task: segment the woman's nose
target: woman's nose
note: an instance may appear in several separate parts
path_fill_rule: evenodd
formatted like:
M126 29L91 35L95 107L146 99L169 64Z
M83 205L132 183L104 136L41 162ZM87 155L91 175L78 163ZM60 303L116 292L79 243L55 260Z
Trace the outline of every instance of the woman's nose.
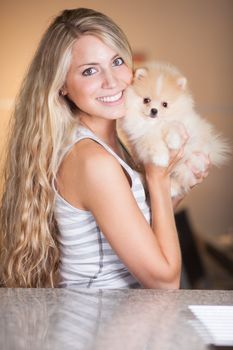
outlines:
M117 84L117 79L114 74L114 72L110 71L105 71L103 74L103 78L102 87L105 88L115 88Z

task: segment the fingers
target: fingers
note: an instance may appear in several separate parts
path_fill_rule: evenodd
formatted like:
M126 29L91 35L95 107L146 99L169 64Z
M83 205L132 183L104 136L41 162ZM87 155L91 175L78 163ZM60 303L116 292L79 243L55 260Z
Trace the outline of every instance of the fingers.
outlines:
M178 150L171 150L170 153L170 161L168 167L168 172L170 172L175 165L183 158L184 154L184 146L183 146Z
M204 179L208 176L209 172L208 170L204 171L201 171L193 172L194 175L197 180L199 180Z
M183 128L183 130L181 134L182 136L183 142L183 146L186 144L189 139L189 137L190 137L185 128Z
M192 188L196 186L196 185L200 183L208 176L211 165L210 157L207 155L203 153L199 152L195 152L194 155L200 160L199 167L196 166L190 163L192 162L188 161L187 164L193 175L190 181L190 188ZM201 167L200 165L201 163Z
M175 125L176 131L177 129L180 136L181 137L183 142L182 145L184 145L187 141L189 139L189 135L183 123L177 122L173 122L173 125Z
M184 148L189 138L189 134L187 133L186 129L183 124L179 123L177 123L177 126L179 130L179 134L181 138L181 146L178 150L170 149L170 159L169 168L172 168L179 160L183 158L184 154Z
M202 152L193 152L193 156L195 156L202 164L202 169L201 169L203 173L210 170L212 163L211 165L211 161L209 155L206 154Z

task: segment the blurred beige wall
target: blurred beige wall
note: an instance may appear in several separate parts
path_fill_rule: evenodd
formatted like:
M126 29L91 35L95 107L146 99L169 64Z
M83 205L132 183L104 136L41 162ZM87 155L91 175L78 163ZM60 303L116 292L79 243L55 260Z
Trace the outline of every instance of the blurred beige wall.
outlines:
M144 52L148 59L155 59L168 61L180 68L188 78L199 112L216 126L228 139L233 140L233 57L232 53L233 49L232 41L233 31L233 0L227 0L126 0L111 1L97 0L93 1L55 0L0 0L0 40L1 44L0 67L1 82L0 87L0 149L2 155L11 107L23 76L27 68L34 51L42 34L53 17L64 8L87 7L102 11L112 17L122 28L126 33L135 52ZM213 169L207 180L198 187L194 189L184 202L183 206L188 207L195 228L201 233L219 233L226 232L233 224L233 161L228 166L221 169Z

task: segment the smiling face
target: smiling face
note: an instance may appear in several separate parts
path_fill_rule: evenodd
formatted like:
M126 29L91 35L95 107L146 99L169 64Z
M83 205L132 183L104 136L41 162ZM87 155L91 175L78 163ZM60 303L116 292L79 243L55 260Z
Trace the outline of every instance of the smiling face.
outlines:
M124 92L127 86L131 83L132 75L131 69L125 64L123 59L118 52L115 51L104 43L97 37L90 35L84 35L77 40L73 47L71 64L63 90L66 95L73 101L80 111L80 117L85 118L85 116L99 118L103 118L112 120L123 117L125 113Z

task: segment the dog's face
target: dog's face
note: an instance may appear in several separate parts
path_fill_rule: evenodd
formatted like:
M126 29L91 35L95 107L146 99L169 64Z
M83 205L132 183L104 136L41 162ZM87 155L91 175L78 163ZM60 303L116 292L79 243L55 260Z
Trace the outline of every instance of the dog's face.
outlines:
M186 86L186 78L175 72L169 67L159 65L159 67L145 68L140 68L135 71L132 87L137 97L137 106L139 110L139 114L144 118L150 120L160 120L166 118L172 118L175 112L177 115L187 99L188 93Z

